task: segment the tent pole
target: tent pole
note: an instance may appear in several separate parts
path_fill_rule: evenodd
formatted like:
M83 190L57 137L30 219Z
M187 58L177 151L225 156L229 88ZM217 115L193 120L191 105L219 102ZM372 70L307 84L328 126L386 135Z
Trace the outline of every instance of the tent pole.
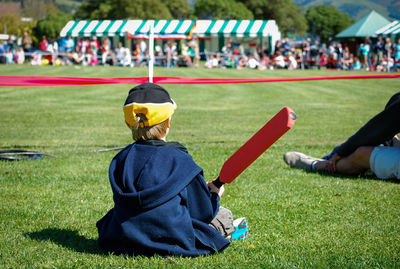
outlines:
M150 23L150 27L149 46L149 82L152 83L153 83L153 75L154 57L154 21Z

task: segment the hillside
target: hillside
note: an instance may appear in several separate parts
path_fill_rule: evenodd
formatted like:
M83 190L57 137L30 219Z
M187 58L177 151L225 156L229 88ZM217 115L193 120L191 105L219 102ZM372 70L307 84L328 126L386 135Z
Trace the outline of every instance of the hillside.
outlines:
M297 5L305 8L305 11L309 6L326 5L333 5L339 10L346 13L351 17L356 20L357 20L368 14L372 10L374 10L385 17L390 20L400 19L400 0L356 0L358 1L350 0L293 0ZM73 13L80 5L84 0L47 0L49 1L53 1L58 8L64 12L69 13ZM0 2L8 1L15 2L19 2L22 0L0 0ZM188 0L193 7L195 0Z
M74 12L80 5L83 1L81 0L55 0L55 3L58 8L64 12L69 13L74 13Z
M396 19L400 19L400 0L381 0L377 1L373 0L356 0L358 1L350 0L293 0L297 5L305 7L306 9L310 6L325 5L333 5L339 10L346 13L351 17L356 20L357 20L368 14L372 9L379 13L383 16L390 20Z

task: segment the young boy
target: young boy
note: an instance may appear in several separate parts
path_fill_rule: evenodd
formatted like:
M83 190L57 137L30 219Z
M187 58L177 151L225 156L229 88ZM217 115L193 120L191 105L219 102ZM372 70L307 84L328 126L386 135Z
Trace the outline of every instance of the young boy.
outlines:
M211 254L222 251L229 245L230 240L246 239L248 231L247 220L243 218L233 221L232 214L229 210L219 206L220 197L224 190L222 186L219 190L211 183L205 183L202 169L194 162L184 146L176 142L166 142L166 137L170 129L171 117L177 107L166 90L156 84L145 83L131 89L127 98L123 109L126 123L131 130L135 143L127 146L113 158L109 170L109 177L113 193L114 207L102 219L97 222L99 237L98 243L102 249L118 254L140 255L151 256L157 254L163 256L195 256Z

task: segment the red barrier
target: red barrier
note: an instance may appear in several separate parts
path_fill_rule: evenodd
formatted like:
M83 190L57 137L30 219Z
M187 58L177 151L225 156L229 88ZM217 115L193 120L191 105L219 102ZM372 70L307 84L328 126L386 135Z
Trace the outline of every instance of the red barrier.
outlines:
M32 76L0 76L0 86L66 86L89 85L112 84L140 84L148 81L148 77L126 78L95 78L73 77ZM180 77L154 77L152 82L159 84L211 84L234 83L253 83L276 82L304 81L317 80L346 79L371 79L394 78L400 78L400 74L370 74L366 75L353 75L331 76L309 77L298 77L276 78L202 78Z

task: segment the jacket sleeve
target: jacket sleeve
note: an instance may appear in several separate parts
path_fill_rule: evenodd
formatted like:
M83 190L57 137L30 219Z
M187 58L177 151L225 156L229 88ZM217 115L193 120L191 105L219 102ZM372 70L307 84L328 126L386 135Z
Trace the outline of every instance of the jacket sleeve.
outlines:
M204 179L203 175L200 172L191 182L186 188L187 194L187 205L190 214L192 218L208 223L210 223L217 213L219 208L219 198L218 194L210 192Z
M344 157L349 155L355 151L358 147L363 146L377 146L385 142L393 137L400 132L400 100L396 99L398 100L386 106L385 110L384 110L375 116L370 120L360 129L344 143L338 147L337 151L338 155Z

